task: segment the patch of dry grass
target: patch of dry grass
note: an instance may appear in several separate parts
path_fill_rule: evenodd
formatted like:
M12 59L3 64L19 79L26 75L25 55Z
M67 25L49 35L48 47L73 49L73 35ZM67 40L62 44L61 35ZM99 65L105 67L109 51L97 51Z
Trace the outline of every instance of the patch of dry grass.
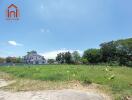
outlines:
M100 94L104 96L108 96L108 98L112 97L110 96L110 92L108 92L107 88L104 88L104 87L100 85L94 84L85 85L81 83L78 81L68 81L70 82L66 81L67 82L61 81L57 82L53 81L55 82L51 81L47 81L31 80L23 79L19 79L17 80L13 83L8 86L1 88L4 90L13 91L11 92L27 91L38 91L53 90L58 90L69 89L80 90L88 92L92 92Z
M4 72L0 72L0 79L3 79L8 81L9 80L13 80L13 76L10 74L8 74Z
M17 79L16 81L8 86L7 86L2 89L13 91L29 91L44 90L56 90L60 89L58 90L65 89L84 89L82 88L86 87L84 88L89 87L92 89L92 84L90 85L85 86L80 83L81 82L75 81L45 81L37 80L21 79Z

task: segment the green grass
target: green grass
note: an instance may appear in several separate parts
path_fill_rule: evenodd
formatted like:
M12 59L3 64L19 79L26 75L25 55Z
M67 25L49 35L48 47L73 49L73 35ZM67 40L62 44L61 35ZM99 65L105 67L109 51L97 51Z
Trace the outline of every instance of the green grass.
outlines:
M132 94L132 70L131 68L115 66L115 67L98 66L74 65L41 65L43 66L38 65L36 66L30 66L24 67L20 66L14 67L0 67L0 71L3 72L5 72L12 75L16 78L19 79L29 79L34 80L49 81L58 82L63 81L67 81L65 82L76 80L86 84L95 83L109 88L114 96L119 99L120 97L127 96L131 96Z

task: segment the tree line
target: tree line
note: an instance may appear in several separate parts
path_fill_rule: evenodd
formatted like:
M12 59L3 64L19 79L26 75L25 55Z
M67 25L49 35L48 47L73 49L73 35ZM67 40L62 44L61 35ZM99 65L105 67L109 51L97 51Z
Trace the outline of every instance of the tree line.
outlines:
M81 64L101 64L116 65L131 66L132 68L132 38L127 39L107 42L100 44L100 48L98 49L94 48L85 50L83 54L84 55L80 55L78 51L74 51L73 53L68 52L64 52L57 54L57 55L56 59L49 59L46 61L50 64ZM21 63L23 62L21 57L8 57L6 58L0 58L0 63L4 63L2 62L9 63Z
M98 49L92 48L94 49L89 49L85 50L82 57L80 57L79 53L76 51L72 53L68 52L64 53L59 53L56 58L56 61L62 64L63 63L72 64L70 63L75 64L103 64L116 65L131 66L132 68L132 38L127 39L121 40L107 42L100 44L100 48Z
M0 63L22 63L22 58L20 57L8 57L4 58L0 57Z

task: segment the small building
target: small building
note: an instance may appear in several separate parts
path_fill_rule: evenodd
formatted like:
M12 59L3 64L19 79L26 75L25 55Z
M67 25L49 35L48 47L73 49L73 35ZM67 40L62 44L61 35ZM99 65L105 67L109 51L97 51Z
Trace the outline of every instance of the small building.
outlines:
M43 56L39 55L38 55L36 51L30 51L32 52L27 52L27 55L23 57L23 59L24 63L29 64L45 64L46 62L45 58Z

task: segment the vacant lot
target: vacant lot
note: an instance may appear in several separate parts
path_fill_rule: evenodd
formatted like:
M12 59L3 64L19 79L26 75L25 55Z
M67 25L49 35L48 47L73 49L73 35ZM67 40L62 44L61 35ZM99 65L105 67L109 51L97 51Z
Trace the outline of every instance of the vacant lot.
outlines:
M94 83L95 84L97 84L101 87L98 87L100 90L105 91L112 94L115 98L119 99L120 98L130 98L128 97L132 95L132 70L131 68L115 66L116 67L102 66L94 66L76 65L44 65L40 66L28 66L22 67L24 66L10 67L0 67L0 72L2 73L0 76L0 78L8 79L12 80L16 80L16 83L13 84L8 87L6 87L6 89L10 89L14 88L20 90L22 90L19 88L23 88L23 90L33 90L40 89L38 90L45 89L55 89L59 87L59 86L68 87L65 85L69 84L69 86L73 87L71 84L72 82L81 84L85 86L87 86ZM45 84L43 87L42 84Z

